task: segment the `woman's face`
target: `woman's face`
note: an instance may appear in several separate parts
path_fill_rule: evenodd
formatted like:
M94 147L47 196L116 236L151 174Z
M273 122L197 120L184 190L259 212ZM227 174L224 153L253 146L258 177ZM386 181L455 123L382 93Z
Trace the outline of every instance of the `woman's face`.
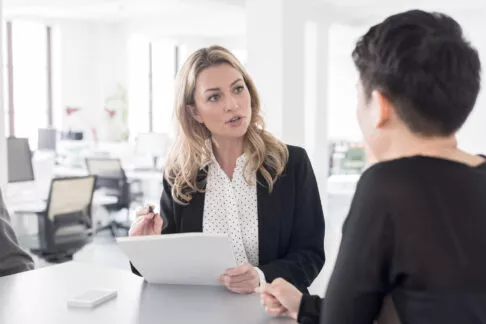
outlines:
M251 97L248 89L240 72L228 64L221 64L207 68L200 72L197 78L195 91L194 95L195 105L188 107L192 112L195 119L206 126L211 133L213 137L228 139L235 138L242 138L245 134L250 124L252 116L251 103Z

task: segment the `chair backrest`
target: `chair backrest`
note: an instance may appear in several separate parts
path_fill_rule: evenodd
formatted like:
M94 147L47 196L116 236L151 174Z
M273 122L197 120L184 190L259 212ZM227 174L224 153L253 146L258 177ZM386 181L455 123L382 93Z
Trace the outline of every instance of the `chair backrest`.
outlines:
M40 250L46 253L66 252L69 251L74 252L86 244L89 240L92 229L91 209L96 177L94 176L84 176L86 177L66 178L56 178L51 181L50 191L46 211L39 215L39 240Z
M86 177L62 178L57 178L52 180L47 207L47 218L53 222L59 217L66 217L69 215L77 214L81 213L90 218L92 201L95 186L96 176L84 176Z
M107 158L91 157L86 159L86 165L88 170L91 175L96 175L97 177L108 178L120 179L125 178L125 173L121 165L120 159L114 158Z
M86 158L86 165L88 170L91 175L95 175L97 179L96 182L96 188L98 189L102 188L107 190L106 194L117 197L118 199L116 206L125 207L129 204L130 200L129 184L124 170L122 167L120 159L116 158L88 157L90 158Z

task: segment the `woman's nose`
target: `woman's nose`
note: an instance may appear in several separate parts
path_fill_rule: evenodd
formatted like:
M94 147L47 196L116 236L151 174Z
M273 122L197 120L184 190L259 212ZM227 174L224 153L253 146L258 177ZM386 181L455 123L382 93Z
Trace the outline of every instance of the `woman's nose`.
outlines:
M234 111L240 108L237 101L235 97L234 99L234 96L227 96L228 99L225 104L225 112Z

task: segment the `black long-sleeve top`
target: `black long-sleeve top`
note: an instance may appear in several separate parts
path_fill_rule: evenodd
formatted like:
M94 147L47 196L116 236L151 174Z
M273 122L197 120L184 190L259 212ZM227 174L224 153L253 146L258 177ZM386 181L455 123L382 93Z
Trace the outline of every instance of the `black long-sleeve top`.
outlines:
M486 323L486 163L473 168L464 164L437 158L417 156L377 164L366 171L359 181L348 217L343 228L343 236L337 260L321 310L318 297L307 296L302 300L299 318L300 323L317 323L318 315L321 311L320 323L345 324L371 324L377 318L386 295L391 296L401 323L424 324L428 323L453 324L462 323L475 324Z

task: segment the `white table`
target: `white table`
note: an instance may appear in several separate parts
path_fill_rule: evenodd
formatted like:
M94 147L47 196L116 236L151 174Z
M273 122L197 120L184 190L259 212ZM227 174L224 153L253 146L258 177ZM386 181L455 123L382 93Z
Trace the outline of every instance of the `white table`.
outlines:
M332 175L328 178L327 183L327 188L328 194L349 195L353 195L356 189L357 184L361 176L362 175L356 174L348 174L350 175L342 174L337 175Z
M140 170L128 168L129 169L125 169L125 174L128 180L158 180L162 181L163 177L163 172L155 170ZM80 168L73 168L58 166L54 167L54 175L60 177L71 177L86 176L90 174L86 169Z
M154 285L147 284L143 279L127 271L105 268L74 262L62 264L6 277L0 278L0 324L29 324L33 323L66 324L104 324L108 323L119 324L185 323L240 324L279 323L296 323L288 318L273 318L265 314L260 304L258 294L240 295L234 294L221 287L176 286ZM70 308L66 305L68 299L91 288L108 288L117 290L118 294L117 298L91 310Z
M6 197L5 202L8 209L10 213L23 212L35 213L45 211L47 204L46 197L43 198L39 197L20 197L20 199L15 198L11 197ZM114 204L118 202L118 197L106 195L101 192L96 191L93 196L92 206L97 207Z

